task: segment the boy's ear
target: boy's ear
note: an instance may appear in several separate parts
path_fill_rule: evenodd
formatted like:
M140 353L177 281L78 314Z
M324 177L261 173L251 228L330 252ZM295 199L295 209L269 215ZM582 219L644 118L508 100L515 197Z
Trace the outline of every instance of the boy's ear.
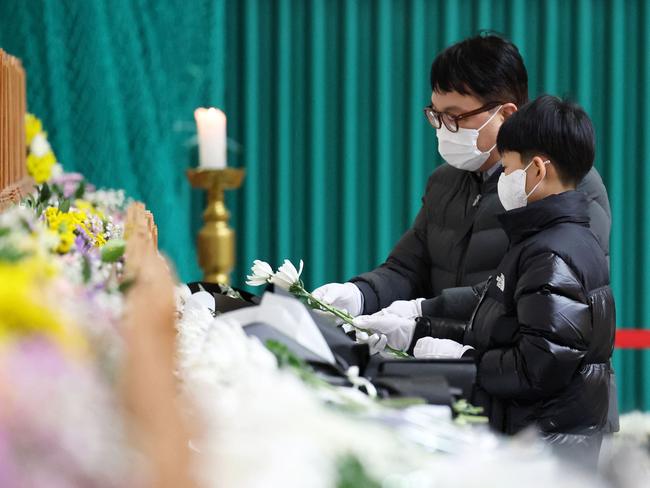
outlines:
M518 107L513 103L507 103L502 106L501 111L503 115L504 121L508 118L518 110Z
M532 160L533 165L535 169L534 170L534 174L542 179L546 178L547 168L546 162L549 159L539 156L535 156Z

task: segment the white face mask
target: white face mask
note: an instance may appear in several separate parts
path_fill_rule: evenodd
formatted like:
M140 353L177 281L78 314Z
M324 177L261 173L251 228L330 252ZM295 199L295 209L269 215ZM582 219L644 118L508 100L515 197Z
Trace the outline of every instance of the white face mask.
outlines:
M526 194L526 171L532 165L532 161L523 169L517 169L507 175L503 172L499 177L497 189L499 198L506 211L526 206L528 202L528 198L537 188L543 180L540 180L530 192ZM551 162L547 160L543 164L548 164Z
M484 128L499 112L501 106L499 106L493 115L480 127L476 129L459 128L457 132L452 132L443 124L436 131L438 142L438 150L440 154L447 163L456 168L468 171L476 171L483 165L496 145L484 152L480 151L477 146L477 142L480 130Z

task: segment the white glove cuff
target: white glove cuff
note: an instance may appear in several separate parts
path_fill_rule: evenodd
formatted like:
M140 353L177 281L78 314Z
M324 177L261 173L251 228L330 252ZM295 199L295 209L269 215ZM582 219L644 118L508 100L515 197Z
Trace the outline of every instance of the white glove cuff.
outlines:
M414 303L417 314L416 317L421 317L422 315L422 302L426 299L424 298L419 298L414 300Z
M351 301L348 313L354 317L361 315L363 311L363 295L361 291L357 286L349 282L342 284L349 289L350 297Z

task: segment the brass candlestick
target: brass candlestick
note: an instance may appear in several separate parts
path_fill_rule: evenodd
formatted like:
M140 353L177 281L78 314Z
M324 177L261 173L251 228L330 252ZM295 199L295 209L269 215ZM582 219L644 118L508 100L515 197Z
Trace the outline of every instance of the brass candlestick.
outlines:
M197 242L199 259L199 264L204 273L204 282L230 284L229 275L235 265L235 232L227 225L230 215L225 205L224 196L224 190L235 189L240 187L245 174L244 169L232 168L222 169L191 169L187 171L188 179L193 187L208 190L208 203L203 214L204 224L199 233Z

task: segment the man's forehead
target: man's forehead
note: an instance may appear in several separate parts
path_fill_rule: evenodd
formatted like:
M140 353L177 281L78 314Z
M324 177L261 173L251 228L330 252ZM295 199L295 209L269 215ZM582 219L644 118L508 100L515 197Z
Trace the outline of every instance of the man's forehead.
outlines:
M473 110L480 105L480 101L475 97L471 95L464 95L455 91L445 92L432 91L431 100L433 108L441 112L456 111L460 112Z

